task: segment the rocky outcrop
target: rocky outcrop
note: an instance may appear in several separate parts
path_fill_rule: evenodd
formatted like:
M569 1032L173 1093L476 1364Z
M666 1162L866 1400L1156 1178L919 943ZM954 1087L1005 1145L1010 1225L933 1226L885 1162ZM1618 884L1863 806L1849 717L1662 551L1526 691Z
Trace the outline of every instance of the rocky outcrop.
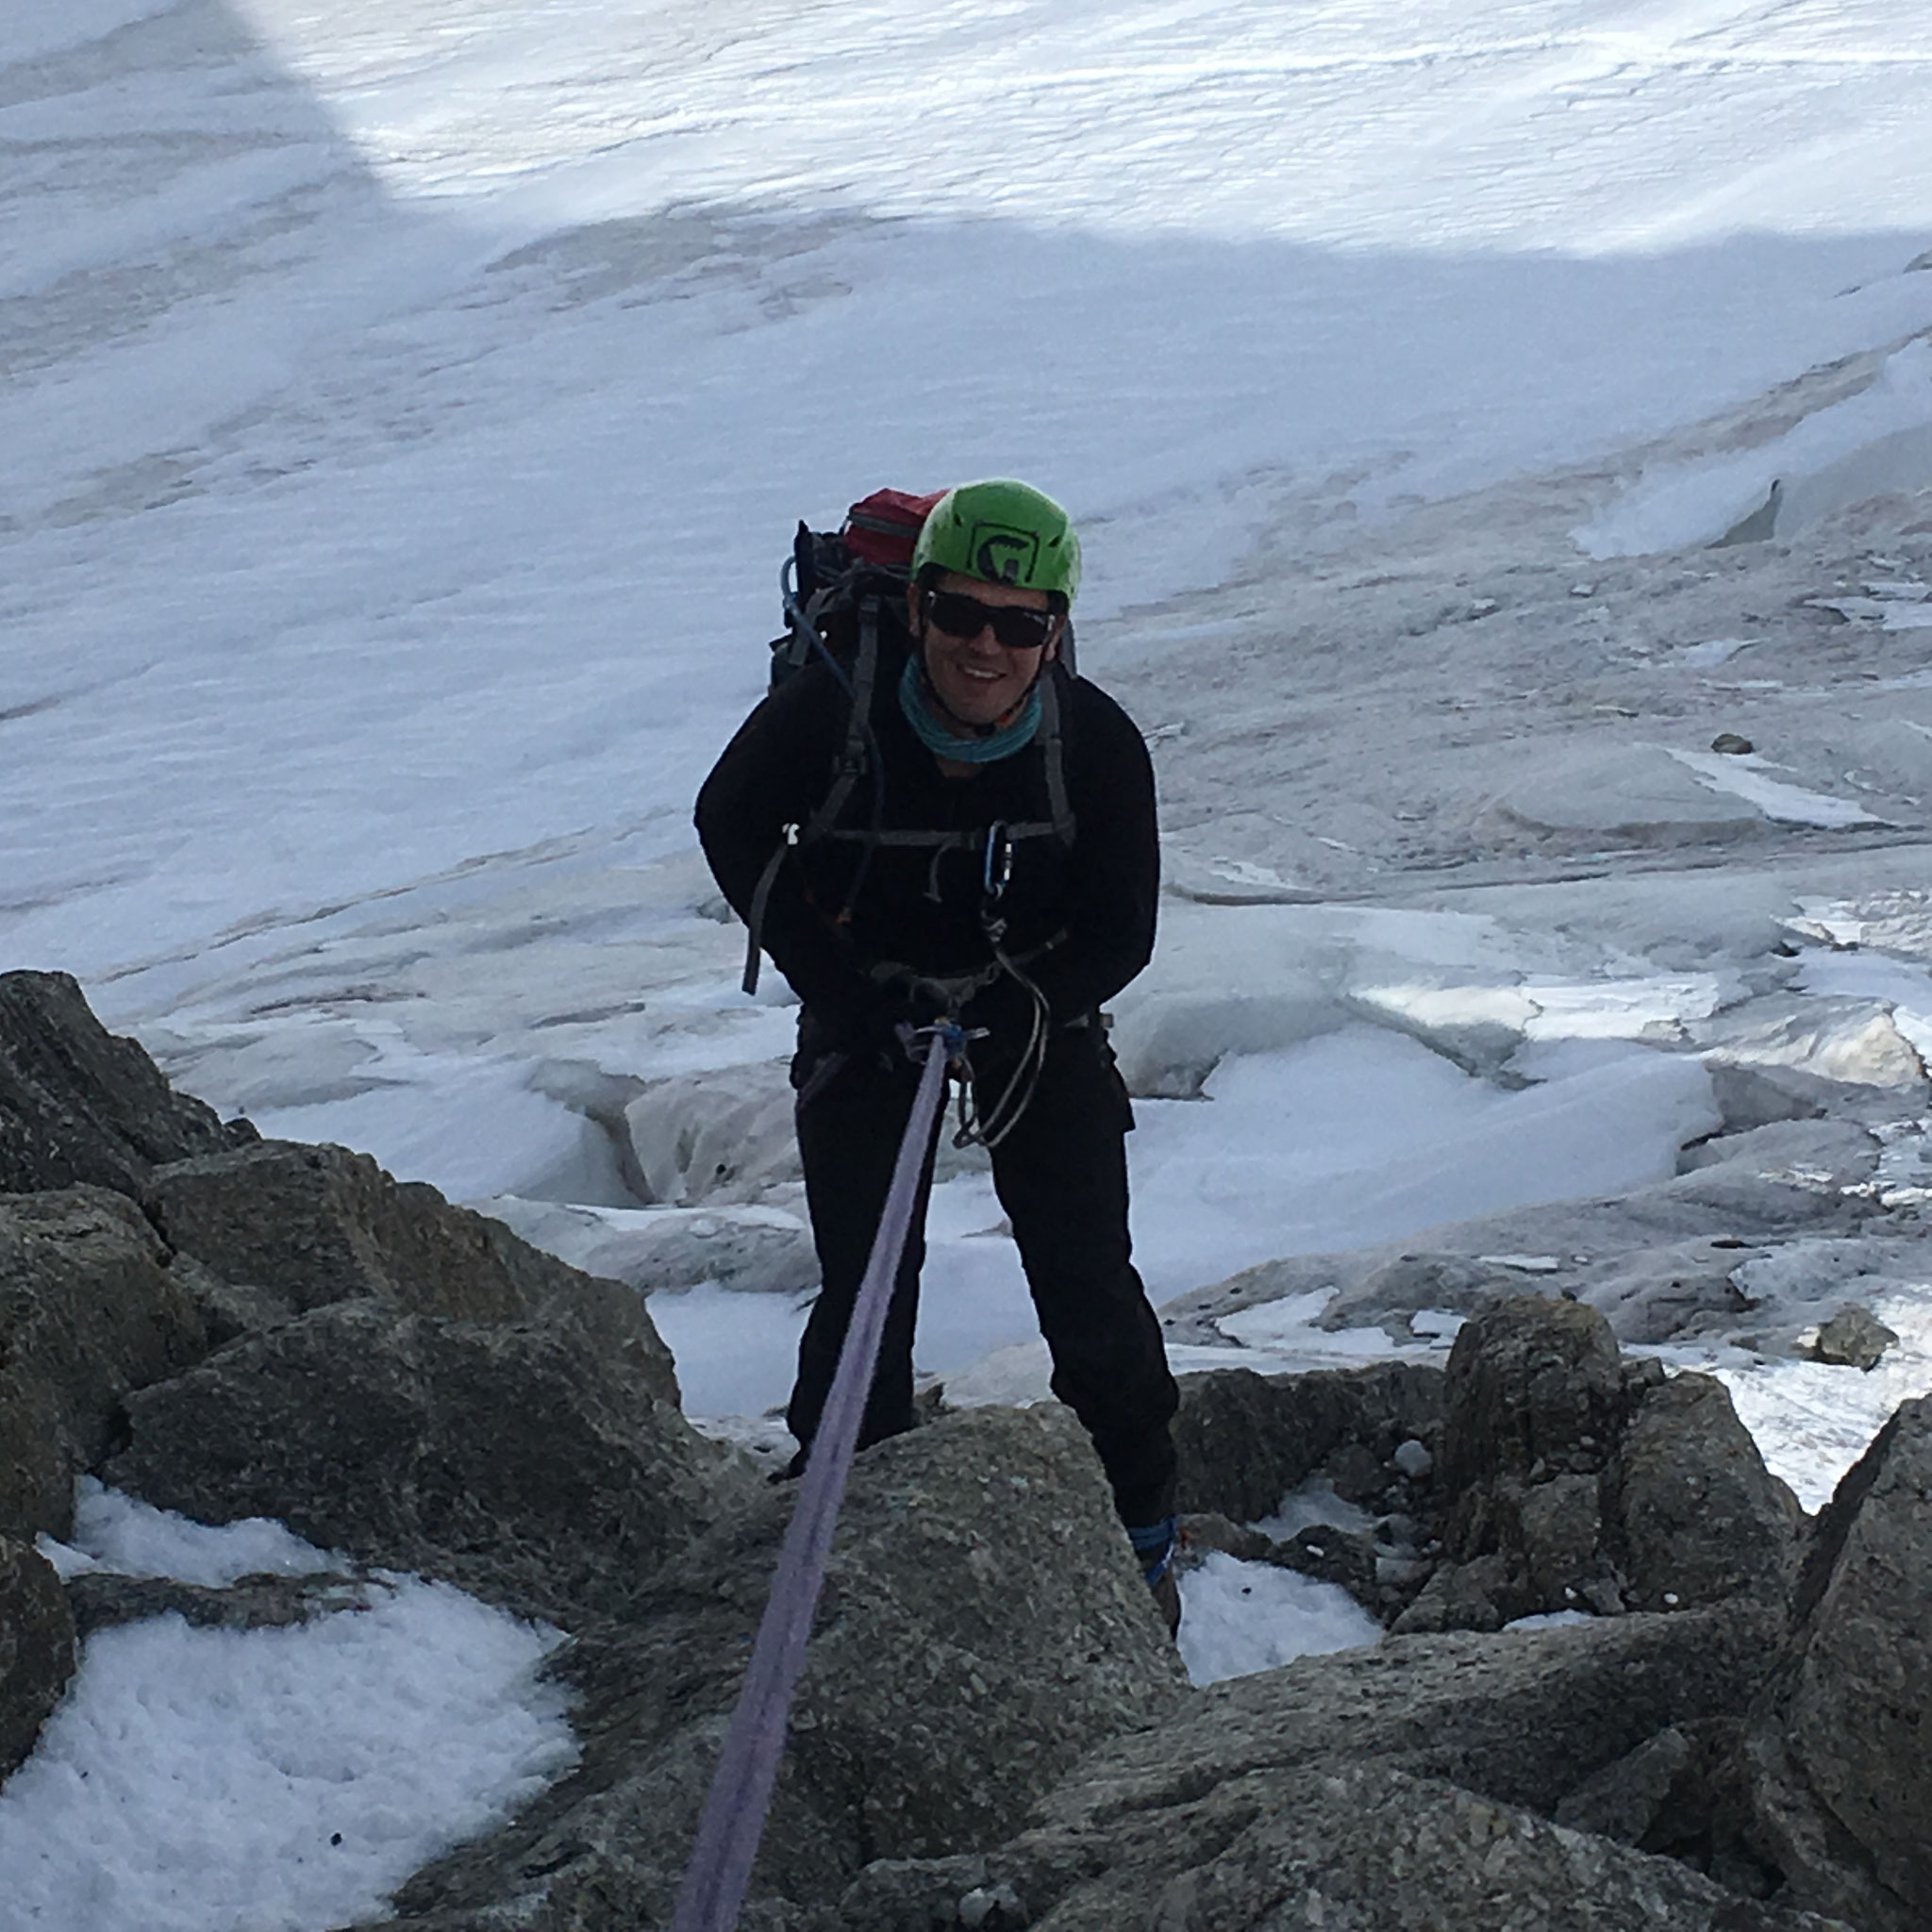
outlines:
M1165 1716L1186 1693L1180 1669L1113 1517L1109 1495L1083 1435L1063 1410L971 1410L868 1450L855 1465L803 1678L790 1718L789 1747L742 1924L790 1924L789 1907L832 1904L870 1860L941 1856L1008 1837L1086 1747ZM789 1512L791 1491L768 1491L650 1583L626 1628L588 1633L561 1663L585 1708L582 1763L507 1831L430 1869L398 1894L395 1924L470 1932L509 1924L534 1931L665 1924Z
M1430 1451L1441 1435L1444 1381L1441 1371L1427 1364L1381 1361L1361 1369L1270 1377L1241 1368L1189 1375L1174 1429L1180 1458L1179 1503L1182 1510L1217 1512L1241 1523L1272 1515L1287 1492L1318 1474L1326 1474L1345 1499L1365 1506L1407 1507L1411 1501L1396 1454L1408 1441Z
M1868 1372L1877 1366L1887 1350L1899 1341L1897 1333L1879 1321L1869 1307L1855 1303L1844 1306L1821 1326L1812 1353L1816 1359L1828 1363L1854 1366Z
M940 1926L1041 1927L1042 1932L1162 1932L1170 1925L1241 1932L1245 1928L1337 1927L1351 1932L1466 1932L1507 1925L1510 1932L1846 1932L1836 1921L1741 1899L1690 1870L1574 1832L1447 1783L1367 1765L1304 1781L1277 1776L1216 1790L1174 1813L1133 1822L1099 1844L1041 1832L989 1857L871 1868L833 1910L803 1921L809 1932L936 1932Z
M1906 1932L1932 1921L1932 1794L1914 1747L1932 1727L1932 1655L1920 1629L1932 1583L1932 1400L1902 1409L1808 1537L1714 1381L1623 1359L1605 1314L1562 1295L1486 1300L1522 1255L1556 1255L1554 1286L1585 1273L1624 1322L1698 1320L1788 1262L1837 1307L1851 1278L1885 1281L1899 1237L1868 1231L1870 1191L1803 1157L1830 1121L1759 1127L1660 1190L1558 1210L1489 1247L1384 1257L1374 1292L1402 1311L1473 1297L1446 1373L1409 1361L1282 1378L1234 1371L1190 1378L1178 1424L1184 1504L1204 1539L1340 1581L1407 1635L1195 1692L1186 1687L1083 1434L1062 1409L966 1411L867 1452L856 1466L743 1924L765 1931L1294 1926L1677 1932ZM377 1587L367 1567L417 1570L571 1630L550 1665L575 1691L578 1764L506 1828L441 1860L396 1894L391 1932L613 1932L666 1923L792 1503L680 1416L668 1357L638 1301L342 1150L275 1143L168 1150L151 1139L123 1165L123 1186L0 1196L0 1767L25 1752L73 1665L75 1632L158 1613L243 1630L355 1608ZM225 1589L80 1573L62 1589L27 1533L62 1530L78 1469L208 1522L269 1514L346 1557L342 1574L245 1579ZM1317 1528L1279 1544L1244 1526L1314 1476L1372 1515L1372 1532ZM1644 1279L1574 1234L1649 1216ZM1583 1605L1601 1614L1557 1629L1497 1631L1523 1611ZM698 1138L671 1151L685 1193L708 1157ZM1738 1211L1755 1239L1709 1228Z
M8 1775L30 1752L42 1724L59 1700L75 1664L76 1628L55 1570L28 1543L0 1533L0 1779Z
M109 1035L90 1010L78 984L65 974L0 973L0 1193L58 1190L86 1182L137 1194L154 1165L238 1146L257 1138L247 1123L224 1124L206 1104L175 1091L137 1042Z
M1581 1609L1612 1616L1632 1608L1677 1609L1741 1598L1781 1606L1794 1572L1801 1513L1786 1487L1770 1475L1721 1383L1690 1374L1669 1381L1657 1362L1624 1362L1605 1317L1583 1304L1521 1296L1492 1305L1462 1328L1450 1357L1438 1495L1446 1561L1394 1625L1401 1631L1496 1627L1524 1614Z
M1618 1440L1608 1490L1609 1545L1627 1604L1649 1610L1711 1604L1740 1596L1774 1605L1785 1601L1794 1577L1803 1517L1788 1487L1770 1474L1721 1382L1688 1372L1667 1381L1640 1383L1641 1395Z
M206 1329L195 1299L170 1265L171 1255L129 1199L103 1188L78 1187L42 1193L0 1196L0 1534L66 1536L71 1529L75 1477L97 1465L112 1444L122 1404L131 1391L165 1378L199 1358L206 1347Z
M1769 1670L1776 1619L1741 1607L1670 1618L1641 1616L1505 1639L1456 1636L1392 1641L1379 1650L1312 1658L1212 1689L1161 1726L1096 1748L1050 1796L1030 1830L978 1857L874 1867L847 1890L834 1913L806 1922L819 1932L837 1924L888 1932L967 1922L970 1898L991 1925L1095 1928L1335 1924L1408 1932L1412 1927L1657 1928L1795 1928L1820 1922L1741 1898L1688 1868L1552 1826L1546 1814L1670 1713L1741 1711Z
M1760 1708L1750 1747L1758 1847L1787 1873L1792 1895L1879 1932L1902 1932L1932 1923L1932 1766L1924 1744L1932 1725L1932 1397L1904 1404L1843 1481L1819 1524L1800 1589L1790 1662L1774 1696Z
M187 1373L128 1399L128 1443L103 1469L108 1480L157 1505L214 1524L259 1514L282 1520L308 1540L370 1564L446 1577L487 1598L575 1625L590 1614L622 1614L667 1559L685 1549L755 1479L649 1389L623 1357L586 1346L575 1330L548 1324L491 1324L410 1314L384 1301L339 1302L235 1343Z
M485 1323L514 1323L539 1316L565 1316L584 1329L597 1350L614 1352L653 1394L675 1405L677 1394L672 1360L634 1291L581 1274L522 1241L500 1223L454 1206L425 1183L398 1183L368 1158L335 1146L269 1141L225 1154L172 1164L155 1172L142 1194L143 1205L168 1242L228 1282L268 1293L278 1307L300 1313L353 1297L375 1297L414 1313Z

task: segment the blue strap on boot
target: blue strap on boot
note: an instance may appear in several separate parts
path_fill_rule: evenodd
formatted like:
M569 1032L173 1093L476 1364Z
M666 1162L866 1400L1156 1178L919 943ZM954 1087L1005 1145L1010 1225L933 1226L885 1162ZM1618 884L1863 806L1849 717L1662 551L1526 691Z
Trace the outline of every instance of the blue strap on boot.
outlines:
M1176 1517L1171 1514L1155 1524L1138 1526L1127 1525L1127 1535L1142 1566L1143 1578L1151 1586L1158 1584L1167 1572L1174 1551L1176 1530Z

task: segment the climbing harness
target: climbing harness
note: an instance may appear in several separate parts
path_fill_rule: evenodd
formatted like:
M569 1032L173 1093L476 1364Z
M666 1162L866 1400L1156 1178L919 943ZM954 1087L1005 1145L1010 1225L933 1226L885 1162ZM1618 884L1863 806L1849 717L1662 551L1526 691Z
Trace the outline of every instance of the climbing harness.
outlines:
M1051 1008L1042 991L1004 947L1007 926L1000 908L1013 871L1015 831L997 821L986 832L982 874L980 923L997 968L1024 990L1031 1003L1027 1041L1005 1088L991 1108L981 1113L977 1107L975 1083L969 1077L961 1080L954 1144L960 1148L975 1143L993 1150L1010 1132L1033 1098L1045 1059L1051 1025Z
M672 1932L731 1932L750 1876L785 1742L787 1712L802 1667L849 1469L854 1454L900 1259L910 1227L922 1171L937 1121L946 1064L964 1045L958 1027L943 1024L920 1032L926 1044L924 1071L895 1162L891 1183L845 1337L832 1386L810 1449L751 1658L717 1766L675 1913Z

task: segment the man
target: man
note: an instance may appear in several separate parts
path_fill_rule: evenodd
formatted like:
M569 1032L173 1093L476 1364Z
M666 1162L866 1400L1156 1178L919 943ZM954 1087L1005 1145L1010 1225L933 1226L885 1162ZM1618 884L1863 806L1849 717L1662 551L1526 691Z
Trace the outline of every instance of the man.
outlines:
M1158 1323L1130 1258L1124 1138L1133 1119L1099 1013L1151 957L1158 891L1158 845L1151 762L1137 728L1114 702L1058 661L1079 574L1078 539L1060 506L1024 483L993 480L955 488L927 515L913 554L903 639L884 635L863 715L853 729L856 681L826 658L778 685L738 731L699 794L697 828L719 886L800 996L796 1127L824 1284L805 1331L788 1420L805 1458L824 1405L918 1082L908 1030L951 1016L968 1031L971 1072L961 1113L986 1146L1054 1365L1052 1387L1089 1430L1148 1581L1174 1628L1180 1611L1171 1569L1174 1457L1169 1424L1177 1401ZM933 1151L928 1148L912 1233L897 1277L859 1444L912 1426L912 1345Z

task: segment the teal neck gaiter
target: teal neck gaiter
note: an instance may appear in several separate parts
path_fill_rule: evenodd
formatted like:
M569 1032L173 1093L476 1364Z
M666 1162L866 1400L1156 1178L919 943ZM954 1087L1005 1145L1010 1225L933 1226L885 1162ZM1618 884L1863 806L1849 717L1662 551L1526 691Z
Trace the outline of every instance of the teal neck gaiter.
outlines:
M988 736L957 736L936 718L924 701L922 672L915 658L908 658L899 684L898 694L902 714L924 744L937 756L973 764L991 763L1017 753L1033 740L1041 715L1041 696L1036 683L1011 722Z

